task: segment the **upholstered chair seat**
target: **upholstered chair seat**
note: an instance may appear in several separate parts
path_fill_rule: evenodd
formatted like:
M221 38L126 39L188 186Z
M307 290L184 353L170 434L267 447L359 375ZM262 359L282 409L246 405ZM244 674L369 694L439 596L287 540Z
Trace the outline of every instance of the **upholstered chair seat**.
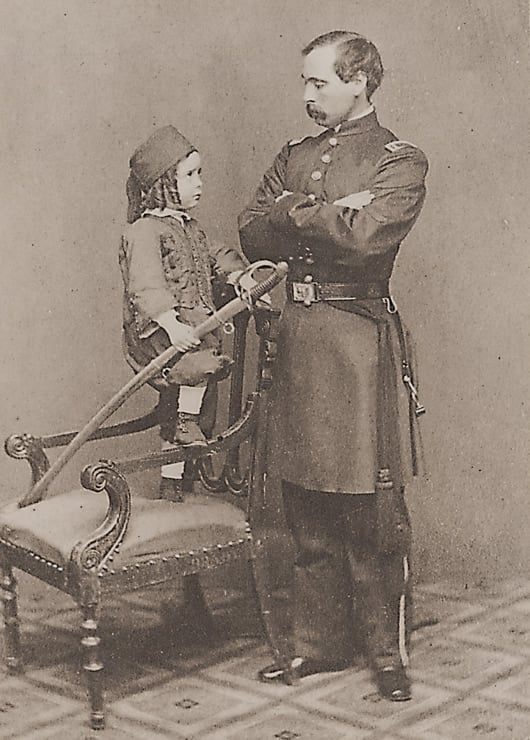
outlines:
M122 543L112 561L112 570L117 571L125 566L140 562L171 557L181 553L202 552L206 549L217 549L218 543L240 542L248 536L244 512L234 504L212 495L193 494L180 503L134 497L129 523ZM74 548L79 542L85 542L104 520L108 503L106 495L80 489L51 497L31 506L17 508L10 505L0 511L0 539L62 568L66 568L71 559Z

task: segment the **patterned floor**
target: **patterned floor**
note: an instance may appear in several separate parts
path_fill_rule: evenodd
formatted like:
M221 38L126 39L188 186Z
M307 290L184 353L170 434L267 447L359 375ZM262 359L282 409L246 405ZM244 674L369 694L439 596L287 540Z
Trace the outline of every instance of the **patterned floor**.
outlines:
M108 718L107 730L95 733L88 726L83 677L79 668L77 610L66 597L23 575L19 587L26 671L21 677L3 677L0 698L0 738L39 740L63 738L70 740L110 740L172 738L176 740L354 740L367 738L380 740L530 740L530 580L460 586L443 582L416 588L416 620L419 626L413 637L414 700L398 705L380 700L365 668L306 678L293 687L260 684L254 676L269 657L247 589L239 592L205 583L214 614L217 634L207 640L198 627L189 624L176 628L173 620L161 620L160 601L168 594L154 591L129 596L107 607L101 624L107 652L106 674ZM179 618L186 621L181 607L176 607Z

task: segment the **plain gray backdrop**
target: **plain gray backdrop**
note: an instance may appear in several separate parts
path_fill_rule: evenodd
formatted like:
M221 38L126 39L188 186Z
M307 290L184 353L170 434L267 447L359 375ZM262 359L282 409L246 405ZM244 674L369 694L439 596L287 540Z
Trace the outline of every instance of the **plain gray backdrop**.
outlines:
M126 210L125 187L130 153L156 126L174 122L199 148L203 156L205 192L197 215L213 239L236 241L236 217L285 140L317 131L303 111L299 50L315 35L333 29L354 29L370 37L380 50L387 71L383 85L374 98L382 124L423 149L430 159L427 202L419 221L402 248L392 290L418 345L422 400L429 410L422 423L427 473L409 492L416 537L416 570L423 577L488 577L526 570L530 556L528 478L529 349L527 155L527 5L519 0L281 0L1 0L2 213L0 438L18 430L41 434L80 427L130 376L120 346L121 283L116 253ZM29 477L25 466L1 456L0 501L20 496ZM60 487L75 485L82 464L99 456L98 447L82 451L58 482ZM122 417L148 408L155 399L146 388L135 397ZM115 455L158 448L158 437L153 432Z

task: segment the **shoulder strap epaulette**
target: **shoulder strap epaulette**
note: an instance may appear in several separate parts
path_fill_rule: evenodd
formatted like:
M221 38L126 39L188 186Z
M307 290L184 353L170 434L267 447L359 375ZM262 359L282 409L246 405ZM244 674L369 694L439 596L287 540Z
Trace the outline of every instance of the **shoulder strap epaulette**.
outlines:
M395 140L387 143L385 147L389 152L394 153L409 147L413 148L417 148L415 144L404 140Z
M298 138L294 138L288 141L288 146L295 146L299 144L308 139L316 138L316 135L308 134L308 135Z

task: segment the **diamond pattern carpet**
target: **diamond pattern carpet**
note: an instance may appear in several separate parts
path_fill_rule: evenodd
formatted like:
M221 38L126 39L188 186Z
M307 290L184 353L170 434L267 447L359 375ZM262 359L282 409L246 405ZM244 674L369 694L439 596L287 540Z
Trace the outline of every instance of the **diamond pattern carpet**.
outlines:
M258 683L255 672L270 660L245 574L221 579L210 576L203 583L214 616L215 632L208 634L186 614L179 589L169 594L169 587L141 592L106 604L100 621L106 656L105 676L108 722L106 731L94 732L88 727L84 680L79 662L79 614L69 598L20 573L19 592L25 674L8 678L3 667L0 697L0 738L39 740L63 738L70 740L108 740L172 738L176 740L352 740L530 740L530 581L469 584L436 583L417 586L412 658L413 701L395 705L380 699L364 666L337 673L308 677L291 687Z

